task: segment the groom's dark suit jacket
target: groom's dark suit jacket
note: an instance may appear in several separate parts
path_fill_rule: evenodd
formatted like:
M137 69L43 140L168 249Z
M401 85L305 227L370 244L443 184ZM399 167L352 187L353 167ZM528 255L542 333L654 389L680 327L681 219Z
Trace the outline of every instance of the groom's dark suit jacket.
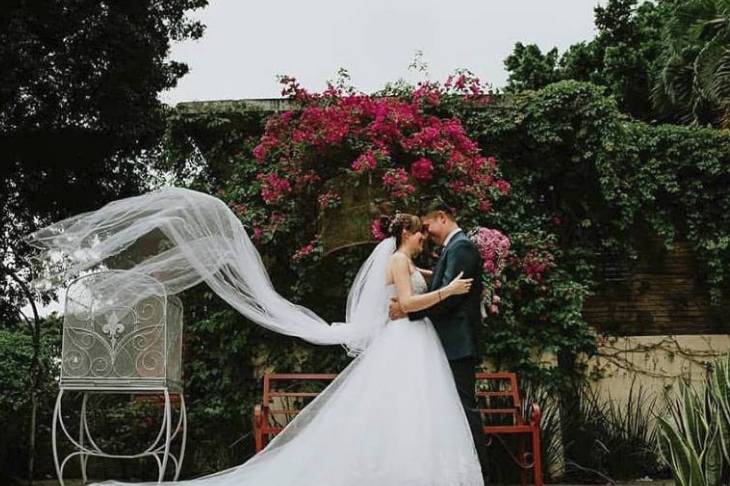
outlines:
M453 360L468 357L477 357L477 335L482 319L481 311L482 275L482 260L476 247L463 232L460 231L454 234L443 251L434 269L429 291L436 290L447 285L463 270L463 278L474 278L471 289L467 294L451 296L425 310L409 313L409 318L413 320L430 317L441 340L448 359Z

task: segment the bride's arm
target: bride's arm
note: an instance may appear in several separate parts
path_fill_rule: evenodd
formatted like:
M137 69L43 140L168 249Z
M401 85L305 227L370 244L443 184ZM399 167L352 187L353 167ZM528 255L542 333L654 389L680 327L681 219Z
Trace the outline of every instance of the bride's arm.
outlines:
M407 257L397 253L391 257L391 270L396 289L398 300L403 311L408 312L412 312L428 308L436 304L442 300L452 295L467 293L473 279L461 279L457 277L448 285L440 289L430 292L417 295L413 295L412 291L410 273L410 265Z

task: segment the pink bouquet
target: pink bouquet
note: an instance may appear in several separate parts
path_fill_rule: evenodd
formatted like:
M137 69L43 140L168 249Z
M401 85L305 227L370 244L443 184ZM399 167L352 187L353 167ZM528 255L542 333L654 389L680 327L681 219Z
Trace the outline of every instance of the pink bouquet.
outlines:
M494 276L498 276L504 268L510 247L510 241L504 234L497 230L481 227L477 227L470 231L468 235L477 248L483 261L484 269L485 272Z
M490 314L498 314L501 299L497 294L497 289L501 287L500 275L506 265L510 247L510 240L504 234L497 230L481 227L477 227L469 232L468 236L477 248L482 259L484 271L483 278L484 287L483 300L483 308L488 310ZM486 310L482 315L486 318Z

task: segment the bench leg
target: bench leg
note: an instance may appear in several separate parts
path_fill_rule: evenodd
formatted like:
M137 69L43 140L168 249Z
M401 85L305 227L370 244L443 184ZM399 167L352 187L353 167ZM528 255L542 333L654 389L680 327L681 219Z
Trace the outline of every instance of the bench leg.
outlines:
M524 434L519 434L518 457L520 461L520 472L521 486L527 486L527 478L528 472L525 466L525 441L527 437Z
M534 461L534 486L543 486L542 464L541 451L540 431L538 427L533 428L532 437L533 453Z
M263 448L263 436L261 432L261 429L255 417L253 426L254 428L255 450L258 454Z

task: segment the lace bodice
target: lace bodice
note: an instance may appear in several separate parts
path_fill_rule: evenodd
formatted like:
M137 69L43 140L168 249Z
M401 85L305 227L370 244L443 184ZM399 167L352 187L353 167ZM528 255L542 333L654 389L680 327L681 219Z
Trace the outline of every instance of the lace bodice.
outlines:
M421 273L417 270L411 273L411 278L412 294L420 294L425 293L428 289L428 285L425 279ZM396 286L392 283L388 285L390 295L393 296L396 294Z

